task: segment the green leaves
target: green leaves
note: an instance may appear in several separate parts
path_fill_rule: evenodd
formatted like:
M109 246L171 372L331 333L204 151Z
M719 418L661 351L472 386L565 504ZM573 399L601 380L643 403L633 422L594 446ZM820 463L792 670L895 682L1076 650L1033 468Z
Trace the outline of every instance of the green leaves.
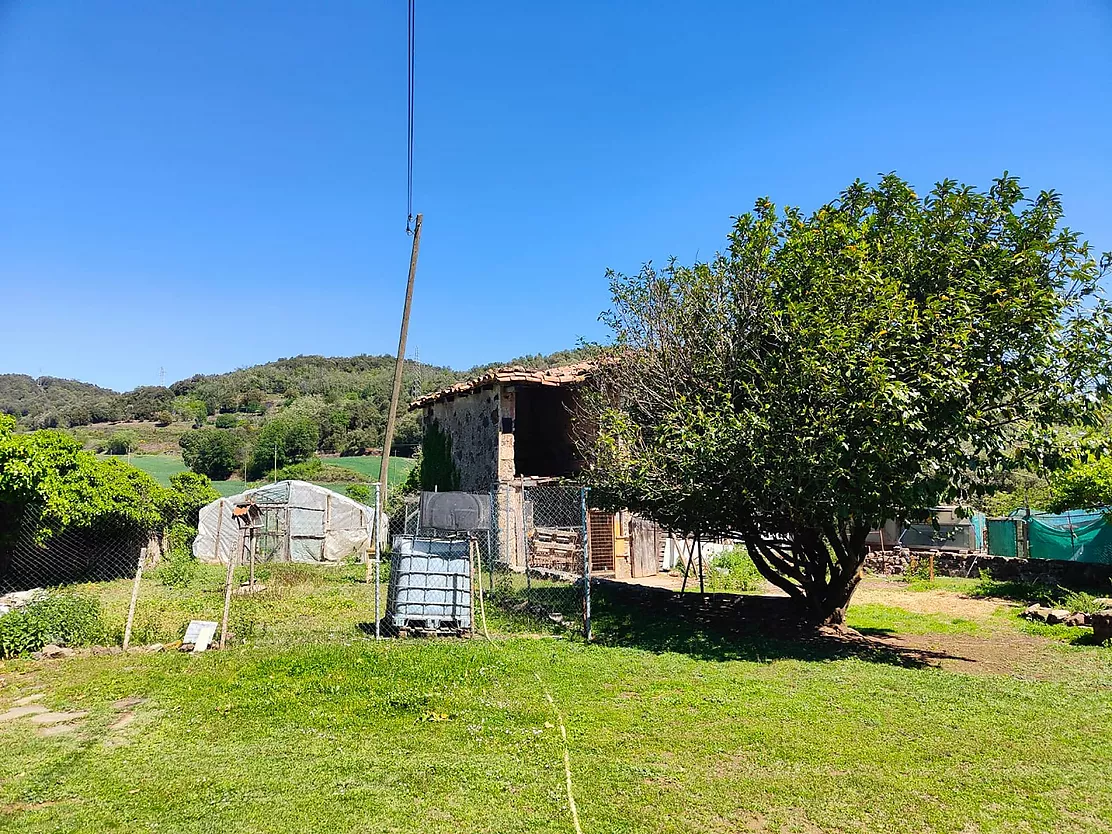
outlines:
M118 460L100 460L94 455L81 449L80 443L64 433L50 430L21 434L13 433L9 422L0 422L0 504L6 508L0 516L0 537L14 535L25 507L34 506L42 510L40 536L45 538L68 526L85 527L96 525L135 525L153 528L159 526L172 496L148 475Z
M945 498L964 503L1032 456L1053 463L1057 425L1093 422L1107 390L1112 343L1112 313L1098 286L1105 270L1075 233L1064 227L1061 198L1049 191L1027 201L1017 180L1005 174L984 193L947 179L922 198L894 174L873 187L857 180L835 201L808 216L792 208L780 213L765 199L736 221L727 252L692 266L646 267L634 277L610 273L613 307L603 318L615 334L595 411L600 430L593 478L604 501L633 507L678 530L752 535L832 528L848 542L850 529L908 516Z
M180 437L179 444L182 450L183 461L193 472L218 480L226 480L236 469L244 466L243 449L243 442L239 433L234 430L206 427L187 432Z

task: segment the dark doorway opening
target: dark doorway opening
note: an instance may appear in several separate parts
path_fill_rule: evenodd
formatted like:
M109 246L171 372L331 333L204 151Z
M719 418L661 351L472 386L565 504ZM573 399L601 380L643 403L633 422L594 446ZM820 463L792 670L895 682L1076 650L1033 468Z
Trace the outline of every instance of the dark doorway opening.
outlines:
M521 387L516 390L516 415L514 437L515 474L519 476L546 477L561 477L574 475L580 471L581 464L572 435L572 410L574 402L574 393L571 389L558 387Z

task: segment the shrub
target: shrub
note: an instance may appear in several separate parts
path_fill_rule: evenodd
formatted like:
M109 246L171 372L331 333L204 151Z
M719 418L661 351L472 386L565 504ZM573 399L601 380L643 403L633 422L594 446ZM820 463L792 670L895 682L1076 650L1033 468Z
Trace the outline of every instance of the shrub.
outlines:
M1067 591L1063 588L1066 592L1058 603L1060 607L1074 613L1096 614L1104 610L1103 605L1097 602L1097 598L1093 595L1082 591Z
M368 506L372 505L374 499L372 487L366 484L358 483L348 486L345 490L348 496L354 500Z
M179 443L183 452L183 461L193 472L207 476L215 480L226 480L242 461L240 454L242 445L238 437L231 432L219 429L206 427L188 432L180 438Z
M250 474L252 478L264 477L273 470L275 459L279 467L304 461L315 453L319 440L319 428L310 417L295 415L282 415L264 424L256 440Z
M273 476L276 481L295 479L299 480L332 483L345 482L362 482L365 476L351 469L324 464L319 458L314 457L302 462L287 465L274 472L263 472L261 476Z
M36 651L50 643L69 646L89 645L103 641L106 633L99 601L88 597L67 593L56 593L0 617L0 658L12 657Z
M234 414L226 414L222 413L217 415L214 419L214 424L216 428L225 429L231 429L237 427L239 420Z
M167 547L161 564L155 572L157 578L165 587L182 588L188 586L196 574L198 565L192 551L192 545L197 533L197 529L181 522L176 522L169 527L166 532Z
M182 472L170 477L172 492L170 502L173 519L183 521L188 525L197 526L199 519L199 511L206 505L218 499L220 495L212 485L209 477L191 472Z
M103 450L106 454L113 455L125 455L135 450L138 446L138 437L135 432L126 430L113 433L107 440L104 445Z
M720 592L749 593L761 588L764 580L755 567L745 548L740 545L719 553L704 570L704 583L707 591Z

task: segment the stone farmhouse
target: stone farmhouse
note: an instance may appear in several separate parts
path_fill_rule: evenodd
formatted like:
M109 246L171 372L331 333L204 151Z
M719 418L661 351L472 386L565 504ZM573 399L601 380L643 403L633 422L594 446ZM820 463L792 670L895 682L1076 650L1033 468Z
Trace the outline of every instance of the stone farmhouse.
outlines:
M559 566L559 547L566 545L571 553L581 543L548 541L543 526L531 527L528 495L537 488L577 474L584 467L578 444L588 429L577 415L581 393L590 380L592 364L585 362L542 370L532 370L516 366L492 370L482 375L418 398L409 409L420 412L427 438L436 433L442 437L462 491L479 493L495 491L498 496L498 546L503 559L514 569L525 569L527 541L532 542L534 560ZM613 513L591 510L587 513L592 573L637 578L658 573L665 536L657 526L628 512Z

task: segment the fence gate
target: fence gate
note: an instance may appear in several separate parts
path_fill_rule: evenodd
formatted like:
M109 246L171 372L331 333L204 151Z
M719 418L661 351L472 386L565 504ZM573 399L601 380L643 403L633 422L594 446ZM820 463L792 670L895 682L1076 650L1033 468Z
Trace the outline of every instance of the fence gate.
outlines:
M589 636L590 625L588 560L590 552L585 490L579 487L550 483L520 482L499 485L492 494L492 538L494 542L491 581L491 601L520 628L541 628Z

